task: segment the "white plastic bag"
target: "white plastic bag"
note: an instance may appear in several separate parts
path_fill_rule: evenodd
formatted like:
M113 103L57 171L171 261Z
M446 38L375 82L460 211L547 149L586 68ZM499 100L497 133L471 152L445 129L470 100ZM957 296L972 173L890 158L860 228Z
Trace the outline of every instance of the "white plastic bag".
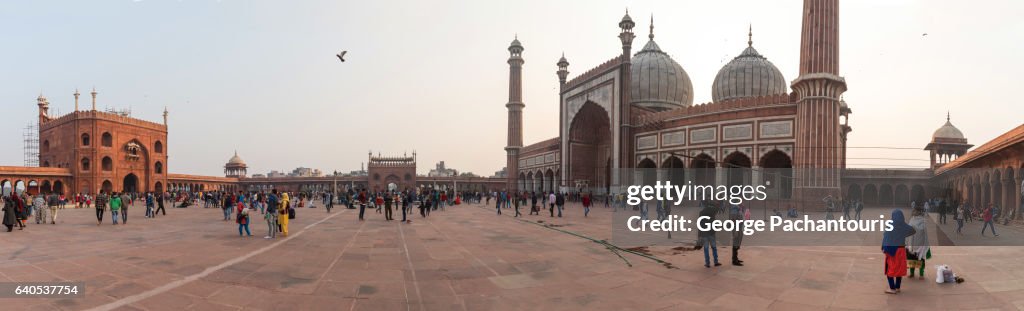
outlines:
M947 265L937 265L936 268L936 283L945 283L944 272L950 269Z

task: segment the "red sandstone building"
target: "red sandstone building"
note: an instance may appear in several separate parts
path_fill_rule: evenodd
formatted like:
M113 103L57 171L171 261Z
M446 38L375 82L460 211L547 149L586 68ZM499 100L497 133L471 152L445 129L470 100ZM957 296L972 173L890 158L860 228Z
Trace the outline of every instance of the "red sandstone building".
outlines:
M132 118L125 114L95 110L97 92L92 90L92 110L79 111L79 92L75 92L75 111L62 116L50 116L48 99L41 95L37 100L39 115L40 163L42 167L66 168L71 176L66 185L71 193L93 193L99 190L121 192L162 192L168 181L166 171L167 156L166 152L167 132L166 120L167 114L165 109L163 124Z

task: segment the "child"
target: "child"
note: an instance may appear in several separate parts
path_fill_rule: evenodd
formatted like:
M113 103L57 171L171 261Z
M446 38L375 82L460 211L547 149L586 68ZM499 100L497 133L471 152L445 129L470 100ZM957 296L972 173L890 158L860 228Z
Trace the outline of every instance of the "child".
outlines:
M249 227L249 215L248 210L243 203L239 202L237 206L237 211L236 222L238 223L239 227L238 226L239 235L242 236L242 232L244 228L246 235L248 236L252 236Z

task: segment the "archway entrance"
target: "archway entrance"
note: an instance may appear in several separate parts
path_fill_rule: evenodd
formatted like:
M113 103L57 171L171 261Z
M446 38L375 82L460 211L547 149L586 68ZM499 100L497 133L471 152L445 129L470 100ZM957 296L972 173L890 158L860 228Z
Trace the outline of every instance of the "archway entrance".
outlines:
M714 185L715 181L715 169L716 165L715 160L705 153L701 153L692 159L691 162L690 167L694 169L695 178L694 182L699 185Z
M611 146L611 129L608 114L603 108L592 102L586 102L571 121L568 140L569 159L571 164L569 172L570 183L578 185L586 185L591 190L599 193L606 192L611 187L610 172Z
M134 173L130 173L124 177L122 189L122 192L130 193L134 193L138 192L138 177Z
M53 193L60 194L64 194L64 184L60 181L58 180L53 183L52 188Z
M771 181L770 189L777 189L777 197L784 199L791 199L793 178L792 161L788 155L778 150L772 150L761 157L760 165L764 174L764 181Z
M164 192L163 185L161 182L156 182L155 184L154 191L157 193L162 193Z
M113 189L112 182L109 180L104 180L101 186L101 191L105 193L109 194L111 193Z
M723 167L727 170L727 185L731 186L740 185L740 186L749 184L750 178L751 159L746 155L739 152L733 152L725 158Z

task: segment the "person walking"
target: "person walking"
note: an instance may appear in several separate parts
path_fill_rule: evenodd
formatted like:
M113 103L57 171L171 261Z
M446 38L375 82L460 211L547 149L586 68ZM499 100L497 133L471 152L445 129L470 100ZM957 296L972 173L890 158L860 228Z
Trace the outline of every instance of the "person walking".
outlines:
M698 225L698 236L699 244L703 249L705 265L706 268L710 268L711 264L709 256L709 250L713 254L714 266L721 266L718 259L716 236L716 232L714 229L709 223L715 221L715 218L719 211L719 209L712 204L706 204L699 213L698 221L703 225ZM704 228L706 230L701 230L700 228Z
M963 204L961 204L954 212L954 219L957 223L957 228L956 230L957 234L962 235L962 229L964 224L965 208Z
M333 192L332 192L325 194L325 200L326 200L325 204L325 208L327 211L327 213L330 213L334 205Z
M514 208L515 213L514 217L519 217L521 216L520 207L520 201L521 203L522 201L524 206L526 201L525 197L526 193L524 192L518 196L517 201L515 205L515 210Z
M915 232L910 238L910 242L907 248L907 254L909 273L909 279L915 276L914 270L916 267L919 271L918 276L920 280L924 278L926 259L930 259L931 255L927 229L927 218L923 209L915 209L912 213L912 217L909 223L910 226L914 228Z
M550 216L548 217L554 217L554 211L556 198L557 198L554 192L553 191L547 196L547 200L549 207L549 212Z
M2 224L7 228L7 232L13 231L13 226L18 222L16 209L13 200L8 195L3 198L3 217Z
M36 224L44 223L47 221L46 214L47 209L46 204L46 200L42 194L38 194L33 198L31 206L33 210L34 215Z
M239 202L237 205L237 209L236 222L239 226L238 228L239 236L242 236L243 228L247 236L252 236L249 227L249 210L245 207L244 203Z
M264 216L268 226L268 234L263 238L267 239L271 239L276 237L277 227L277 219L279 204L278 193L276 189L272 189L271 194L267 198L267 203L266 212Z
M49 210L49 216L51 224L56 224L56 221L58 213L58 209L63 209L63 201L62 196L55 193L50 193L46 198L47 204L46 204ZM46 219L44 217L43 222L45 223Z
M743 261L738 258L738 253L743 239L744 221L744 209L741 205L735 204L731 204L729 216L731 221L732 220L739 224L737 228L732 231L732 266L743 266Z
M583 196L582 200L583 208L584 206L585 217L588 217L590 209L591 203L592 205L592 200L591 195L592 197L592 191L591 193Z
M407 191L402 201L402 222L407 223L410 221L407 218L411 204L415 201L415 197L412 191Z
M861 215L862 211L864 208L863 201L859 200L856 200L855 203L856 207L855 208L856 215L855 213L856 220L860 221L861 219Z
M222 209L223 215L223 221L231 221L231 213L234 206L233 201L233 196L229 195L225 193L221 195L220 201Z
M97 223L98 227L102 223L104 214L105 214L108 200L108 196L101 191L95 198L95 204Z
M157 214L158 213L162 213L165 217L166 213L164 205L165 197L165 196L163 192L156 194L155 200L157 205L157 209L153 212L152 216L155 218Z
M366 207L367 199L367 195L365 189L363 189L359 191L357 199L358 200L359 208L359 220L362 221L364 220L364 216Z
M558 217L560 218L562 217L562 213L563 207L565 203L565 195L562 193L558 193L556 196L555 203L557 207L558 211Z
M900 292L902 277L906 275L908 271L906 250L905 243L907 237L911 236L915 233L915 229L906 223L903 213L898 209L894 209L891 215L892 229L883 233L882 247L881 248L885 256L884 262L885 266L885 273L889 287L885 292L889 294L896 294Z
M22 193L21 195L17 194L12 194L11 196L14 206L17 217L17 223L19 227L19 230L23 230L26 227L28 218L31 213L31 207L28 205L30 204L27 200L27 193Z
M127 213L128 209L133 203L131 197L126 193L121 193L120 197L121 201L121 208L120 213L122 221L122 225L127 225Z
M122 196L121 198L115 191L112 195L109 203L113 221L113 225L117 225L120 217L119 213L120 213L123 206Z
M145 205L146 207L145 218L152 218L153 214L154 206L155 202L152 200L154 199L151 192L147 192L145 195Z
M940 224L946 224L946 221L948 210L947 211L948 206L946 202L947 202L947 200L943 200L939 205L938 209L940 215L939 220Z
M990 227L993 235L997 237L999 236L995 231L995 227L993 221L993 208L991 204L985 209L982 216L984 223L983 228L981 232L982 236L985 236L985 229Z
M287 237L288 235L288 225L291 211L289 194L286 192L281 195L281 205L279 209L278 221L280 225L282 236Z
M385 211L385 217L386 221L390 221L393 220L392 213L392 206L394 199L392 195L389 194L384 196L383 200Z

